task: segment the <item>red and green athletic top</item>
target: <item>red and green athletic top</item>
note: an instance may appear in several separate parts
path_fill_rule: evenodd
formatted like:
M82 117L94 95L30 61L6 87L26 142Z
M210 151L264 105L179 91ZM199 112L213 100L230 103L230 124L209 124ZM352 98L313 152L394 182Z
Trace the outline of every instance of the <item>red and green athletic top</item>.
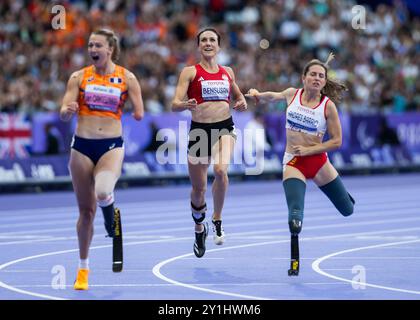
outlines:
M213 101L225 101L229 103L231 87L232 80L226 69L219 65L218 66L219 70L215 73L210 73L205 70L200 64L195 65L196 71L196 75L192 82L190 82L189 87L187 93L189 99L195 98L198 105L204 102Z

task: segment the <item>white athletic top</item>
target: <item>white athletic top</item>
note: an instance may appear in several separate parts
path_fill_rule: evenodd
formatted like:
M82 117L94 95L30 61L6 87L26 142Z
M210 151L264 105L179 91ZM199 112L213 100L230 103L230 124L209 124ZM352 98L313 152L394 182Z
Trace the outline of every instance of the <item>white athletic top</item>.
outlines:
M324 95L319 104L313 108L307 107L302 105L301 98L304 89L298 89L295 94L290 104L287 108L286 115L286 128L291 130L317 136L322 136L325 134L327 127L325 112L327 102L331 99Z

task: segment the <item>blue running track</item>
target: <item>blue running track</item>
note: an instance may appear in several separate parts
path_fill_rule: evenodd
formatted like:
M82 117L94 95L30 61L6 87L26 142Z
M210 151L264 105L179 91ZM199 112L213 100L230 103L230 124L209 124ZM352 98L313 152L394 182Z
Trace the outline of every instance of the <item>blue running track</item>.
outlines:
M116 190L117 206L121 209L124 238L124 271L118 274L112 272L112 241L105 237L102 213L98 210L95 222L95 233L90 253L90 289L84 292L72 290L78 263L78 247L75 227L78 214L74 194L70 192L0 195L0 299L91 299L186 300L271 299L280 300L311 299L364 299L420 299L420 175L416 174L349 177L343 178L345 184L356 200L355 213L349 217L342 217L313 182L309 182L306 196L304 224L300 239L301 268L299 277L288 277L290 249L286 202L281 181L231 183L222 217L227 240L223 246L215 246L210 230L205 257L197 259L192 252L194 235L189 205L189 185ZM207 194L208 211L207 222L212 214L211 189L210 185Z

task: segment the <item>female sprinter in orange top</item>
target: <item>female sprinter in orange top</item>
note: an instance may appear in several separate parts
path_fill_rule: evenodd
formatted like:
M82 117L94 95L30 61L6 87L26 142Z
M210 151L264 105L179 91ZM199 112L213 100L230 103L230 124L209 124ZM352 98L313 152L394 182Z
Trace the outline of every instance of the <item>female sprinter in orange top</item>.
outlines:
M112 30L101 29L90 34L88 45L88 53L94 64L73 73L69 79L60 112L60 118L64 121L69 121L74 115L78 116L77 127L71 146L69 166L74 190L76 194L79 210L79 218L77 224L80 257L78 273L73 289L80 290L87 290L89 269L88 260L88 253L93 235L93 224L97 203L102 208L107 234L115 240L114 232L119 219L119 210L114 207L114 189L121 172L124 155L121 118L123 105L128 96L134 108L133 117L139 121L143 118L144 110L140 85L133 73L114 63L118 58L120 49L118 39ZM113 271L121 271L122 265L122 244L120 244L120 261L113 262L121 264ZM117 217L114 224L114 213Z
M327 152L340 147L342 143L342 137L341 126L336 106L332 100L337 101L341 99L342 91L346 90L345 86L328 78L328 62L335 56L331 54L325 63L315 59L309 62L304 68L302 76L303 88L298 89L289 88L281 92L261 92L251 88L245 96L257 99L272 100L286 99L288 104L286 112L286 149L283 161L283 182L289 213L288 223L291 234L291 267L288 275L299 275L299 256L298 235L302 228L304 205L304 199L307 179L312 179L328 197L343 216L350 216L353 212L354 200L346 190L337 172L328 159ZM323 142L323 138L327 130L330 138Z
M191 199L192 216L195 223L195 235L194 252L197 257L202 257L206 251L205 242L209 228L204 222L206 210L205 195L207 184L207 173L210 163L212 156L214 160L214 173L215 177L212 187L214 209L212 217L214 240L218 246L224 243L224 233L221 220L222 210L228 185L228 178L227 171L233 151L236 138L235 129L229 107L231 95L235 101L233 109L241 111L248 109L246 101L235 81L234 71L229 67L219 65L216 60L220 47L220 36L216 30L211 28L206 28L197 35L197 43L201 58L197 65L185 67L181 72L172 106L173 111L191 110L192 120L189 134L188 157L189 176L192 184Z

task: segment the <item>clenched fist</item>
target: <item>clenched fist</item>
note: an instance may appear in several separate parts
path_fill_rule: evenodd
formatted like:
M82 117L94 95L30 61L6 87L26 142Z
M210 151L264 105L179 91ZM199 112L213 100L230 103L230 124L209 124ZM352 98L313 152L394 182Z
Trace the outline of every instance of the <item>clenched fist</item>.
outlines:
M195 110L197 106L197 102L195 98L191 99L190 99L186 101L185 102L185 107L189 110Z
M61 119L64 121L69 121L75 113L76 114L79 110L79 106L77 102L75 101L71 102L66 105L63 105L60 112Z

